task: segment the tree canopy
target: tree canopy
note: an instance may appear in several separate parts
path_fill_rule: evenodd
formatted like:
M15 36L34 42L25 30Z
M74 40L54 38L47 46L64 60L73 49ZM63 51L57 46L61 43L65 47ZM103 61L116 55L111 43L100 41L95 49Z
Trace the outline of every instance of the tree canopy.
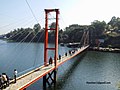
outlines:
M101 21L95 20L90 24L92 25L82 25L74 24L70 25L64 29L65 30L59 28L59 43L63 43L76 42L80 42L81 39L84 31L87 30L89 30L90 34L90 39L92 40L90 40L93 45L95 45L95 41L96 39L100 39L101 38L105 40L105 45L112 44L110 45L116 44L120 46L120 40L117 38L120 37L120 18L118 17L113 16L109 22L107 24L105 21ZM5 35L7 38L7 39L17 42L21 42L19 41L26 42L30 42L28 41L35 42L43 42L44 40L44 28L41 28L40 24L35 24L33 28L22 28L14 29L14 30L10 32ZM54 42L55 35L54 37L54 31L50 31L49 34L49 42ZM56 27L56 23L54 22L50 24L49 28L55 29L54 28ZM109 43L110 39L113 40L113 41ZM115 40L112 38L116 38Z

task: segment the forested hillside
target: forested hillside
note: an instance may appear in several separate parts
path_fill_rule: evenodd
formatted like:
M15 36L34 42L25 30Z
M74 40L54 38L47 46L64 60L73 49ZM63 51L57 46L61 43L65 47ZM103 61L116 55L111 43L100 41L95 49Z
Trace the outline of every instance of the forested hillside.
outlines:
M101 45L106 47L110 46L108 47L120 47L120 18L118 17L113 16L109 22L107 23L104 21L100 21L96 20L91 23L91 25L82 25L74 24L70 25L64 29L60 29L60 26L59 29L59 43L63 43L76 42L80 42L82 36L84 31L87 30L89 30L90 34L89 33L90 37L90 42L94 47L96 44L96 40L99 39L103 39L104 41L105 42ZM8 40L16 42L43 42L44 40L44 28L40 28L42 27L38 24L35 24L33 28L19 28L14 30L9 33L5 34L5 36L6 36ZM50 31L49 34L49 42L52 43L54 42L54 31ZM48 27L51 28L55 28L55 24L54 22Z

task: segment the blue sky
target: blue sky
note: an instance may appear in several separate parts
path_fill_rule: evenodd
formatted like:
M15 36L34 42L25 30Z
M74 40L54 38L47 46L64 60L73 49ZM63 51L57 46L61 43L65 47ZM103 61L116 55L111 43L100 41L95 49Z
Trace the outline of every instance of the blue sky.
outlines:
M70 25L71 24L75 24L86 25L91 24L92 21L97 20L101 20L99 21L105 20L107 23L111 18L113 16L120 17L120 1L118 0L27 0L31 7L38 21L41 25L43 28L44 26L44 9L47 8L59 8L60 10L60 17L59 24L60 22L60 27L63 28ZM0 3L0 34L6 33L13 30L17 28L33 27L37 22L34 18L25 0L1 0Z

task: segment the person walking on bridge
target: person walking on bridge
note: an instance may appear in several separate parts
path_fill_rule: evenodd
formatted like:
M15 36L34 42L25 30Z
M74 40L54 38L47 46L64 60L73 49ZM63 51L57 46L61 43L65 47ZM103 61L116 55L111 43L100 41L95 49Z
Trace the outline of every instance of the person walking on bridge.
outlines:
M8 79L6 73L2 73L3 85L4 88L6 88L6 86L9 86Z
M16 83L16 81L17 73L18 73L16 69L14 69L14 83Z
M1 74L0 77L0 90L3 88L3 79Z
M51 66L53 62L52 57L50 57L49 62L50 65L51 63Z
M61 55L59 55L59 60L61 60Z

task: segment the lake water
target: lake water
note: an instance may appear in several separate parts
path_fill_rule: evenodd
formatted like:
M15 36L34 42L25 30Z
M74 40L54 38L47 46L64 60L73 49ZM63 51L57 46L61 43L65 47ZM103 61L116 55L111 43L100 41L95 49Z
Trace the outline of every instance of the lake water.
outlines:
M58 73L57 88L54 90L118 90L118 88L117 84L120 83L120 53L116 53L100 52L88 51L68 61L62 65L58 68ZM13 70L16 68L18 70L19 74L20 75L33 69L41 65L43 65L44 47L44 44L42 43L9 43L5 41L0 40L0 73L4 72L8 74L12 79L13 75ZM27 88L27 90L42 90L42 79L39 80L39 81ZM59 54L63 55L66 51L67 51L71 48L63 47L59 46ZM49 55L53 57L53 52L49 52ZM53 45L49 43L49 47L53 47ZM55 89L50 88L47 90L53 90Z

